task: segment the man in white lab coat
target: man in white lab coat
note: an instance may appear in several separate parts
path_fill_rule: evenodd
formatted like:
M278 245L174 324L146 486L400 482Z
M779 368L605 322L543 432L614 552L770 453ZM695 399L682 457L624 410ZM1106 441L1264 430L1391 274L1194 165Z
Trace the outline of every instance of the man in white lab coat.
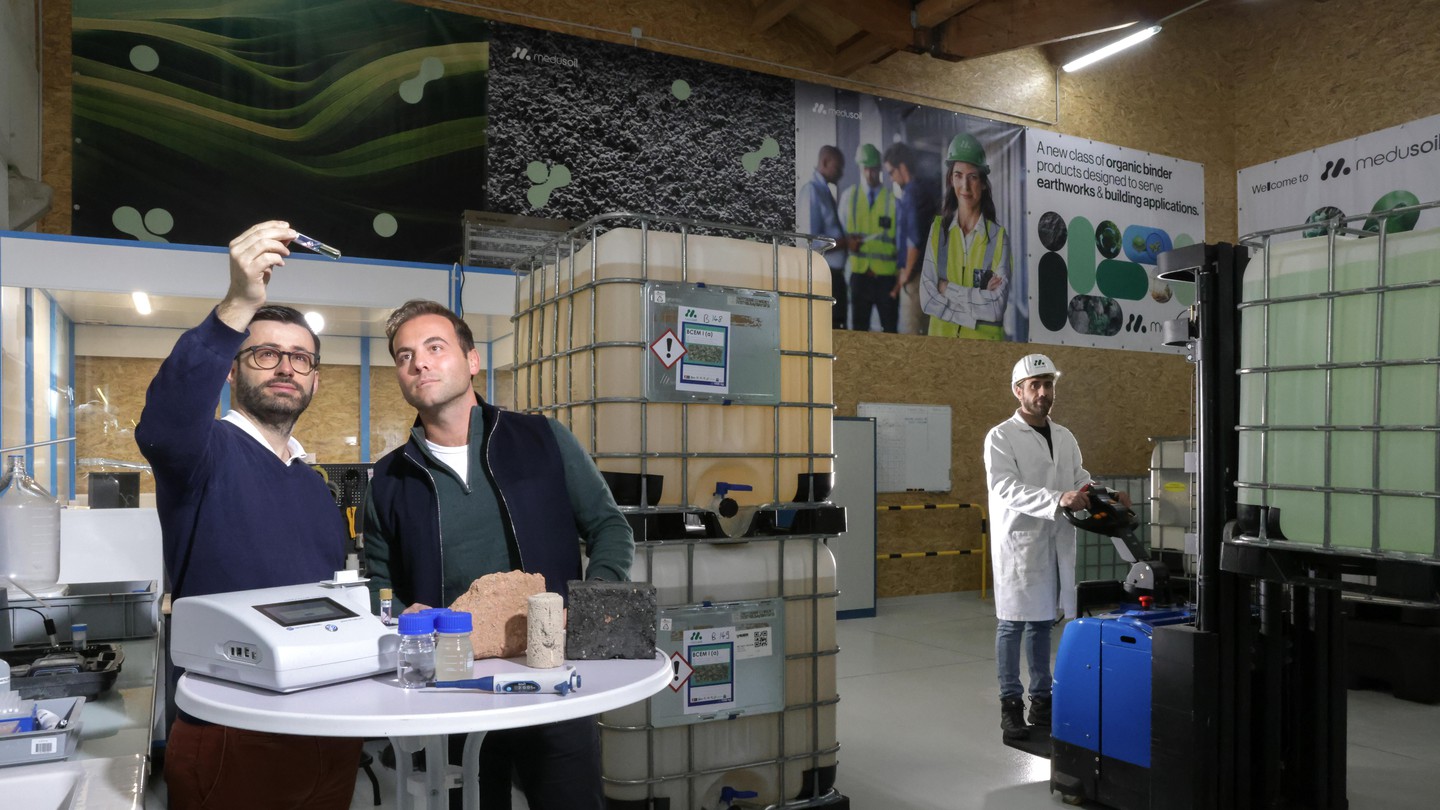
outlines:
M1050 726L1051 688L1050 660L1051 630L1060 614L1072 619L1075 614L1075 529L1064 520L1060 508L1081 509L1089 503L1083 489L1091 480L1083 466L1080 449L1071 431L1049 419L1060 373L1048 356L1032 353L1019 360L1012 369L1011 385L1020 406L1010 418L988 431L984 452L987 480L997 621L996 646L1001 705L1001 728L1006 739L1025 739L1030 732L1024 717L1024 692L1020 679L1020 654L1023 645L1029 667L1030 725Z

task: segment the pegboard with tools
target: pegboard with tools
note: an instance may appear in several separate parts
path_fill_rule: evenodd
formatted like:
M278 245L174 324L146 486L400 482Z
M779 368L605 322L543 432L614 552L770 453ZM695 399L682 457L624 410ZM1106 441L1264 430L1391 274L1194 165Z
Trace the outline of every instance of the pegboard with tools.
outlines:
M312 465L325 481L337 505L346 519L347 530L352 541L357 541L363 534L361 506L370 480L373 476L374 465L370 463L324 463Z

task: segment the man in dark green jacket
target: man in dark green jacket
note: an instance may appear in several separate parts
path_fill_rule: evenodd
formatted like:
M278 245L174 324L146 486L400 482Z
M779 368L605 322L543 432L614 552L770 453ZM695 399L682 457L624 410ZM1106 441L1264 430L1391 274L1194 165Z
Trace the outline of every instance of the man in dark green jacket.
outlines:
M481 399L472 386L481 364L468 325L447 308L433 301L410 301L391 314L386 330L402 394L418 415L410 440L378 461L367 499L364 532L371 591L389 587L406 610L448 605L482 575L514 570L543 574L548 590L567 596L567 581L582 578L580 549L583 542L587 561L584 578L617 581L627 580L634 551L633 536L596 467L574 436L555 420L498 409ZM487 734L481 754L482 807L508 807L512 764L532 810L600 810L604 804L600 776L598 730L592 717L578 720Z

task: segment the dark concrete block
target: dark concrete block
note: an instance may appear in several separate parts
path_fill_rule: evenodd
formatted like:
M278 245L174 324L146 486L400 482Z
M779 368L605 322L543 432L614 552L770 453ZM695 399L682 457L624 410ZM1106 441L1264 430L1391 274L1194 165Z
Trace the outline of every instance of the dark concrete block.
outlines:
M653 657L656 647L656 626L657 602L655 587L647 583L584 581L570 581L569 586L569 603L566 633L566 658L571 660L648 659Z

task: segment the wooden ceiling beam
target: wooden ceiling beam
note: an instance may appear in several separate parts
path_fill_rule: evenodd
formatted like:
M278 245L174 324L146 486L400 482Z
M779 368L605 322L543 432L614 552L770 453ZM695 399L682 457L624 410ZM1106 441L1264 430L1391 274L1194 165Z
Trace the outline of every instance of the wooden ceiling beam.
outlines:
M933 29L931 54L939 58L955 60L972 58L1090 35L1144 21L1156 20L1188 5L1187 0L1043 0L985 0Z
M831 67L831 74L843 77L848 76L866 65L885 57L897 50L888 39L873 33L865 33L838 50Z
M756 33L763 33L778 23L806 1L804 0L765 0L754 11L751 26L752 31Z
M917 25L922 28L932 28L982 2L982 0L922 0L916 5L917 19Z
M881 38L890 44L891 49L918 51L916 30L911 26L911 6L908 0L828 0L824 5L827 12L847 19L863 31Z

